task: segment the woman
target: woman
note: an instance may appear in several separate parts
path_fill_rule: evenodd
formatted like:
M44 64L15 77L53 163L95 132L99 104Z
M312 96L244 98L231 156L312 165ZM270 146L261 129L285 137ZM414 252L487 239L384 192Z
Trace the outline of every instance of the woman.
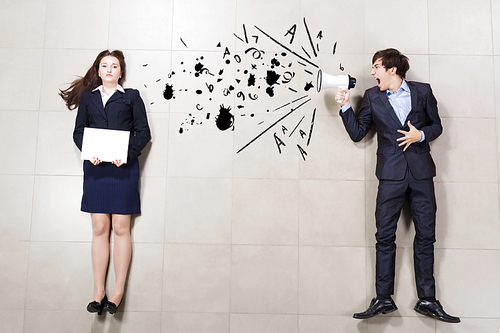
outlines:
M73 137L74 141L78 148L82 149L83 132L85 127L130 131L130 136L127 161L116 160L111 163L102 161L98 155L91 160L85 160L83 165L84 173L84 191L80 210L91 213L93 235L91 248L95 290L93 301L87 305L88 312L96 312L100 315L104 309L112 314L116 312L123 298L127 273L130 264L132 248L130 230L131 214L140 214L140 201L138 188L139 172L138 157L141 151L150 140L150 133L144 104L137 90L122 88L121 83L125 78L126 68L123 53L117 50L111 52L106 49L99 54L85 76L74 81L67 90L60 91L60 95L65 101L69 110L78 108ZM105 290L105 283L110 251L110 232L111 226L114 234L113 256L116 281L114 292L108 300Z

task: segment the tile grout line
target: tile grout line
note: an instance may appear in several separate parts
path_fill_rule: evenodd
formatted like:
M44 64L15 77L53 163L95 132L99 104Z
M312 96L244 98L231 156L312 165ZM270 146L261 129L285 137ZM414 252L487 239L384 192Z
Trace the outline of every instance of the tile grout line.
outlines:
M233 275L233 251L234 247L233 240L233 233L234 211L235 179L235 159L237 155L233 154L232 162L231 187L231 203L230 226L230 236L229 259L229 287L228 317L228 333L231 332L231 324L233 295L232 291ZM235 12L234 31L237 31L238 23L238 6L236 1L235 8ZM236 143L234 131L232 133L233 147L233 151L236 151ZM234 44L234 53L237 54L236 40L235 42L233 38ZM236 65L233 70L233 74L236 78ZM236 98L234 94L232 97L233 103L236 102Z
M35 150L34 155L35 160L31 176L33 181L32 185L31 202L30 224L29 229L28 248L26 268L25 296L24 302L23 315L23 325L22 330L25 331L26 325L26 317L28 297L28 288L30 272L30 259L32 248L32 232L34 213L34 207L36 183L36 168L38 145L38 140L36 140ZM43 75L45 52L46 35L47 9L47 3L45 3L44 32L44 38L42 50L42 54L40 80L40 89L38 102L37 119L36 138L38 138L39 129L40 125L40 112L42 93L41 93L43 82Z
M495 50L494 30L493 21L494 23L493 14L493 5L492 0L490 0L490 6L491 30L492 55L493 77L493 100L495 107L495 119L496 119L495 123L496 143L495 141L497 156L496 162L497 164L497 182L500 181L500 167L498 163L498 151L499 153L498 140L499 135L498 132L498 112L500 111L498 105L497 106L498 98L496 93L496 89L500 83L496 81L495 75L496 71ZM500 208L500 199L499 201L499 210Z
M427 37L427 48L428 56L427 54L428 62L428 69L427 67L428 72L429 84L433 83L431 82L431 76L432 71L431 70L431 52L430 47L431 49L430 42L430 15L429 0L426 1L427 9ZM433 331L436 332L436 324L434 321L433 325L434 323ZM435 183L433 186L435 187Z
M365 270L364 277L364 282L363 280L365 291L365 297L364 304L367 304L371 296L368 293L369 288L368 287L368 281L367 276L369 260L367 254L368 250L367 245L367 233L368 229L367 222L367 195L366 197L369 182L367 182L367 155L366 157L367 149L367 140L365 139L363 140L364 150L363 158L364 160L364 185L365 183L364 189L365 193L364 194L364 240L363 238L364 244L364 256L365 260L364 269ZM366 7L363 14L364 16L366 12ZM365 17L363 22L366 22ZM362 34L365 36L365 33ZM371 64L370 67L371 69Z
M167 236L167 230L168 208L168 179L169 181L168 172L168 159L169 151L168 148L166 153L165 178L165 196L164 219L164 224L163 222L164 229L162 246L163 250L161 290L160 309L163 313L164 306L165 282L165 273L168 268L166 264L167 255L166 254L166 247L168 243L166 240ZM172 28L170 32L170 51L169 49L170 57L170 71L171 71L173 59L172 45L173 43L173 22L175 6L175 1L172 1L171 10ZM167 325L164 323L163 314L160 319L160 331L163 331L163 328ZM170 128L170 119L171 121L170 112L170 104L169 102L168 119L167 124L167 128ZM170 131L168 131L167 140L167 148L169 143L170 135ZM171 79L169 79L170 84ZM155 134L153 132L152 136Z

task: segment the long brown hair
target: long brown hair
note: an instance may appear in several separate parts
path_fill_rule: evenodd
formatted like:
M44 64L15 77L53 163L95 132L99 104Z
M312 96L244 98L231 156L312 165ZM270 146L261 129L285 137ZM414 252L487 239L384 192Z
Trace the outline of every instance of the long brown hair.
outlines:
M98 74L99 66L102 59L107 56L113 56L119 60L121 72L121 77L118 82L120 84L125 79L126 69L126 65L123 53L119 50L110 51L108 50L104 50L98 54L93 64L86 73L84 77L80 77L74 80L67 89L63 90L59 89L59 94L65 102L69 110L73 110L79 105L82 93L85 91L93 90L102 84L102 81Z

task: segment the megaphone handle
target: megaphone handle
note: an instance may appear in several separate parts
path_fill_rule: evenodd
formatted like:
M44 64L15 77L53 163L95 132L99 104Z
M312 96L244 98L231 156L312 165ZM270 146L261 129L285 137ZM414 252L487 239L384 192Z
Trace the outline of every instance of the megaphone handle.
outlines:
M337 102L340 103L344 101L345 97L345 92L343 92L343 98L341 99L337 99ZM338 89L347 89L347 87L343 86L339 86Z

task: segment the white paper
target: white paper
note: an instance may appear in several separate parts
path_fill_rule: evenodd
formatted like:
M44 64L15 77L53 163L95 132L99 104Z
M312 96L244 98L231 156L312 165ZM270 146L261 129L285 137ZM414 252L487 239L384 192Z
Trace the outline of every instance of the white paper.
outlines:
M124 165L127 161L129 140L130 135L129 131L114 130L95 128L86 128L84 130L81 155L81 160L90 160L97 158L104 162L112 162L119 159Z

